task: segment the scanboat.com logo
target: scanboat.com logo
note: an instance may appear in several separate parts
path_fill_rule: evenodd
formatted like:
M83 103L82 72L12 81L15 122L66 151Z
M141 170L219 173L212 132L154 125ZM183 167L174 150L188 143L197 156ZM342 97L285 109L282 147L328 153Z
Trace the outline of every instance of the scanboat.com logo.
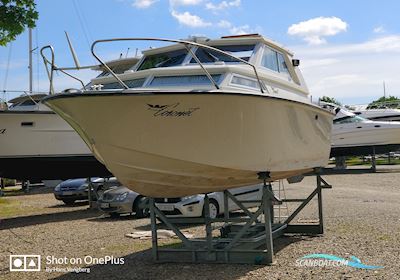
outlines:
M182 107L179 102L176 103L168 105L148 104L148 110L150 110L154 112L153 116L158 117L158 116L165 117L190 117L196 111L200 109L199 107L191 108L182 108Z
M363 264L360 259L352 255L349 260L344 258L339 257L334 255L324 254L309 254L311 255L306 255L301 258L296 260L296 266L307 266L311 267L322 266L348 266L356 268L365 269L379 269L384 267L382 266L375 266Z

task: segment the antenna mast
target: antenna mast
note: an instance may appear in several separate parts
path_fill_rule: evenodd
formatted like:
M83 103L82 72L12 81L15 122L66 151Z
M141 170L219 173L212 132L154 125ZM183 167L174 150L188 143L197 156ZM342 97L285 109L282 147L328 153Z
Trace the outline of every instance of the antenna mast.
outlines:
M29 71L29 90L30 94L32 94L33 88L33 76L32 59L32 51L33 53L32 46L32 30L33 29L29 28L29 67L28 65Z

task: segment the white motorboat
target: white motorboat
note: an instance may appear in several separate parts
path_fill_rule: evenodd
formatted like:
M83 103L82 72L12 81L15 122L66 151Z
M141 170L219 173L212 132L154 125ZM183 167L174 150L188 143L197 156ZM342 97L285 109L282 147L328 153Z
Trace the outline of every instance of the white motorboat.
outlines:
M342 108L340 108L333 122L334 122L332 133L332 146L331 155L332 157L339 156L362 155L379 154L397 150L400 148L400 122L372 121L355 114Z
M367 119L375 121L400 121L400 109L383 108L381 109L370 109L354 111L355 114Z
M389 101L385 102L376 102L372 104L360 105L350 105L346 107L354 113L366 119L377 121L400 121L400 103L397 101Z
M40 101L46 95L42 94L36 94L34 95L26 95L10 100L11 105L8 109L0 111L0 177L31 180L44 179L62 179L67 178L109 175L110 173L103 165L95 159L87 146L69 124L52 111Z
M110 176L111 174L103 164L97 161L85 143L72 127L40 101L46 94L26 94L8 101L11 106L3 106L0 112L0 177L13 178L27 180L56 179L63 179L100 176ZM137 63L138 58L124 58L108 62L115 72L122 73ZM108 72L99 66L93 66L93 70L103 71L98 77L108 76Z
M103 63L94 52L95 45L100 42L120 40L144 40L174 42L178 44L147 50L141 60L132 70L119 75L110 71L112 75L92 81L93 86L98 85L98 90L84 90L78 93L59 94L46 98L44 102L71 125L86 142L96 157L126 186L144 195L152 197L176 197L223 190L258 183L265 174L267 180L286 178L307 172L316 167L325 166L328 162L333 114L311 103L308 97L308 90L291 52L274 42L258 35L225 37L215 40L197 38L196 42L153 38L134 38L96 41L92 46L93 54Z

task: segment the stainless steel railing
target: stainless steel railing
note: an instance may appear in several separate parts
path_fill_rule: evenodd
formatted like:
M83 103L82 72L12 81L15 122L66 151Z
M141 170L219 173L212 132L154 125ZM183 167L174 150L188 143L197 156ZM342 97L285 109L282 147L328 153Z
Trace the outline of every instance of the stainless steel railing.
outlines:
M263 85L260 79L256 68L252 63L214 47L190 41L170 39L158 38L116 38L110 39L97 40L92 44L91 49L92 54L95 58L106 71L109 72L124 89L130 89L107 64L96 54L95 50L96 44L102 43L120 41L153 41L168 42L182 44L200 67L215 88L219 89L218 83L214 80L212 76L194 52L190 46L194 46L219 53L250 66L253 70L260 88L261 93L264 93ZM82 80L65 71L72 70L89 69L97 65L78 67L57 67L55 64L55 56L54 49L50 44L41 48L40 52L43 59L50 84L49 93L54 94L53 80L54 76L54 71L59 71L81 83L83 89L85 86ZM51 53L51 61L47 58L44 52L48 48Z
M41 56L42 56L45 67L49 80L50 83L49 88L49 93L52 94L54 93L53 79L54 77L54 71L59 71L77 81L81 84L83 88L85 87L84 83L82 80L67 72L67 70L74 70L89 69L93 67L94 67L94 65L79 67L57 67L55 63L55 54L54 49L51 45L47 45L43 47L42 47L40 51ZM48 59L44 53L46 49L49 49L51 54L51 60Z
M211 75L207 70L193 51L189 46L195 46L217 52L224 55L234 59L238 61L248 65L253 68L254 72L260 88L261 93L264 93L262 82L260 81L258 73L255 66L247 61L243 59L237 57L229 53L213 47L198 43L189 41L181 40L170 39L160 38L116 38L110 39L97 40L93 43L91 47L91 51L93 55L99 62L118 82L123 88L127 89L129 88L112 70L95 52L95 46L99 43L121 41L152 41L169 42L183 44L187 50L203 70L210 81L218 90L219 88L217 82L213 79Z

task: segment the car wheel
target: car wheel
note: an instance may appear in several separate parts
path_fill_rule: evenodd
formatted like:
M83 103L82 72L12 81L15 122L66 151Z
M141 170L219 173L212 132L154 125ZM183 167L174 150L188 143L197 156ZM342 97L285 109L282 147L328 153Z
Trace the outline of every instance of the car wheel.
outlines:
M133 205L133 212L135 212L137 218L141 218L148 217L149 215L149 209L146 204L147 200L145 197L138 197L135 201Z
M217 218L217 217L219 213L219 209L218 202L212 199L210 199L209 202L209 210L210 218L213 219ZM203 208L203 217L205 217L205 212Z
M67 205L73 205L75 202L75 200L73 199L63 199L62 201Z

